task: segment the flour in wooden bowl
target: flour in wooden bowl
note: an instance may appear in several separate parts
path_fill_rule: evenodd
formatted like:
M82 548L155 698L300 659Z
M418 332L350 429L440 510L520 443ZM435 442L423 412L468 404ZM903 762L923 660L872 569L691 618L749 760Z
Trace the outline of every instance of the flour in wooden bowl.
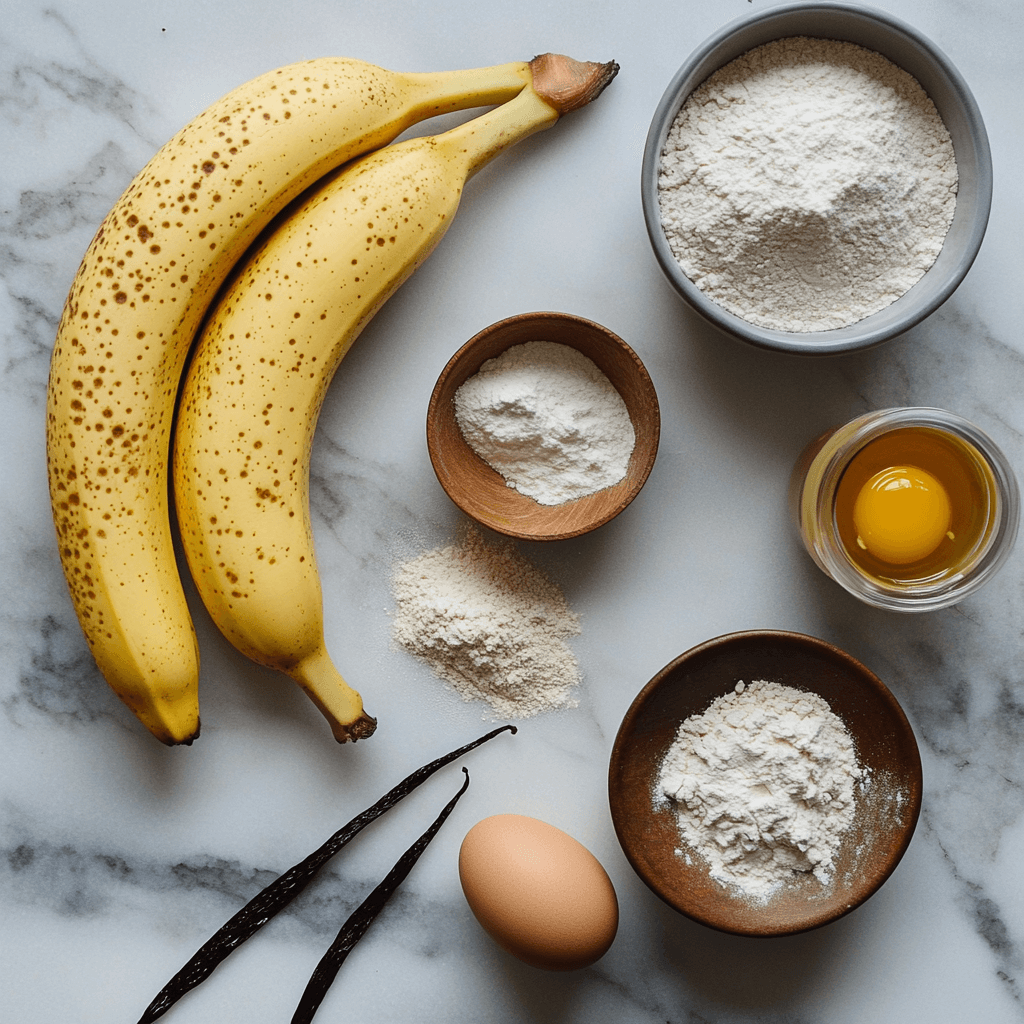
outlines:
M531 341L513 346L484 364L455 393L456 418L461 433L471 448L515 489L544 505L559 505L616 484L625 477L636 438L624 399L593 361L571 346L547 341Z
M849 731L821 696L772 682L737 683L735 691L717 698L703 713L690 716L681 724L661 766L658 782L659 799L669 798L676 810L681 838L709 865L711 877L749 897L764 898L801 875L812 874L823 884L829 883L842 838L854 821L855 786L864 776Z

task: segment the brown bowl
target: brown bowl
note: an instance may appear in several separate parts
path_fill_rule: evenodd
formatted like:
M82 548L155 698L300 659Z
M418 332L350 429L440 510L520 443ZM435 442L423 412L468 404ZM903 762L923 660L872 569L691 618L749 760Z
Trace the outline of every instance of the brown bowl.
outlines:
M724 932L759 937L788 935L812 929L839 919L869 898L892 873L910 843L920 813L922 789L921 759L913 731L900 705L882 682L854 658L826 642L797 633L765 630L727 634L694 647L669 664L646 685L630 706L614 741L609 770L609 799L614 828L627 859L645 884L668 905L694 920ZM856 788L855 820L844 836L829 884L823 885L810 875L800 875L762 903L746 897L712 879L705 861L687 847L678 830L675 812L667 801L655 801L659 769L681 723L691 715L703 712L715 698L731 691L737 682L763 679L819 694L846 726L853 739L859 763L869 771L869 785Z
M577 316L554 312L537 312L517 315L490 325L462 346L444 368L433 390L427 413L427 444L432 465L440 484L457 506L479 523L507 536L532 541L567 539L595 529L618 515L638 495L655 461L660 435L660 411L654 386L640 358L622 339L603 326ZM624 399L637 438L624 479L595 493L555 506L544 505L508 486L505 480L470 448L459 429L455 413L454 396L459 387L479 370L483 363L515 345L540 340L570 345L594 362Z

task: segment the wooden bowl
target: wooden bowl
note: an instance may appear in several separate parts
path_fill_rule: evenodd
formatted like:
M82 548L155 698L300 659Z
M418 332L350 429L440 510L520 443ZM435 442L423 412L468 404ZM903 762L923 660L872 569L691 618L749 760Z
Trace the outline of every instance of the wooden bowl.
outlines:
M788 935L816 928L842 917L869 898L892 873L908 847L920 813L923 773L916 740L905 714L887 687L856 659L824 641L796 633L768 630L733 633L699 644L669 664L646 685L630 706L614 741L609 770L609 800L615 831L627 859L644 883L667 904L692 919L724 932L761 937ZM704 711L716 697L732 691L738 681L768 680L820 695L847 727L853 739L859 763L870 772L867 787L857 787L854 822L844 836L829 884L823 885L811 875L799 875L762 903L746 897L711 878L706 862L681 839L673 806L655 798L660 767L682 721Z
M517 315L488 326L459 349L444 368L431 395L427 416L427 444L432 465L440 484L456 505L477 522L507 536L532 541L567 539L595 529L618 515L638 495L655 461L660 435L660 411L654 386L641 360L623 340L606 328L578 316L554 312L537 312ZM618 483L586 496L554 506L546 506L508 486L505 480L470 448L458 427L453 399L458 388L485 363L512 346L531 341L547 341L569 345L593 361L619 392L630 415L636 438L625 477Z

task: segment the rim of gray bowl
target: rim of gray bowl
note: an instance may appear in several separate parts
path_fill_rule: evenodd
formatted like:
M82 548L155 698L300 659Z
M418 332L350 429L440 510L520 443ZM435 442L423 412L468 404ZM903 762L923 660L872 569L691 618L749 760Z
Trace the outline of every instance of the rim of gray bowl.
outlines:
M786 4L733 20L702 43L681 66L659 102L646 141L642 168L641 195L646 228L657 260L668 281L697 313L724 332L761 348L805 355L841 354L870 348L909 330L939 308L959 286L978 254L988 223L992 194L992 161L987 133L977 104L964 78L946 55L916 29L888 13L871 7L828 1ZM953 140L959 181L956 211L944 244L934 265L907 293L886 308L850 326L826 332L788 333L753 325L708 299L684 274L671 251L661 225L658 197L658 166L668 132L684 101L711 73L748 50L777 38L797 35L846 40L876 51L914 76L936 106Z

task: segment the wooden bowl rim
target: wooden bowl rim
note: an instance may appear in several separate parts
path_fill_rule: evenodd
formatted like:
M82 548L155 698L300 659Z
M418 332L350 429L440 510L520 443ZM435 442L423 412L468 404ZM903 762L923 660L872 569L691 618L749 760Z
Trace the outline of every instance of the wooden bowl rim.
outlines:
M566 540L590 532L612 520L633 501L648 479L654 464L660 439L660 408L652 379L638 354L625 340L604 325L575 314L553 311L535 311L517 314L492 323L475 334L451 356L434 385L428 405L426 430L428 454L436 477L451 500L476 522L511 538L530 541ZM441 425L443 417L454 423L454 409L447 406L458 387L478 370L485 361L523 341L513 340L503 347L480 357L478 352L494 338L520 331L534 323L542 333L544 324L556 323L565 329L577 329L618 350L638 392L643 394L643 422L637 422L637 412L621 389L613 382L625 402L637 436L627 475L617 484L558 506L542 506L526 496L507 488L500 476L469 447L456 427L459 465L471 464L475 473L499 479L509 501L530 512L535 505L538 517L553 524L547 528L532 528L522 525L530 516L521 514L515 521L497 514L486 514L463 499L455 485L451 461L442 455ZM569 345L597 363L594 353L564 337L557 342ZM597 514L587 514L594 508L601 509ZM608 376L606 367L598 366Z
M923 780L920 753L913 730L899 702L881 679L853 656L825 640L794 631L761 629L726 633L691 647L656 673L634 698L622 721L614 741L609 762L608 791L611 816L618 841L633 870L657 897L681 914L718 931L759 938L775 937L808 931L836 921L867 901L889 878L907 850L917 826L922 804ZM654 694L671 682L684 666L698 659L757 641L788 644L822 655L841 665L870 692L902 743L905 759L900 762L907 803L902 826L896 839L878 847L885 852L874 863L874 869L850 892L852 898L824 898L813 904L808 900L806 916L781 923L772 921L770 900L761 913L742 900L730 896L724 886L710 909L696 901L690 903L666 891L647 865L634 839L635 818L629 818L629 804L640 801L635 791L625 792L625 766L633 759L644 756L636 752L636 724Z

